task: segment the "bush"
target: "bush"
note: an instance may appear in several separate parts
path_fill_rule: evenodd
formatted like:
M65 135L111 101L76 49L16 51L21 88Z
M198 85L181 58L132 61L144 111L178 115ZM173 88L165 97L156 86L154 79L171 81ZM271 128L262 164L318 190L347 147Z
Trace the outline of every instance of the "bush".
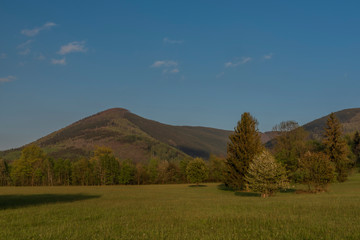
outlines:
M326 191L329 184L334 181L336 176L335 173L335 166L333 162L329 158L327 154L321 153L314 153L308 152L300 159L299 164L299 168L297 172L298 180L299 182L307 185L309 191L313 192L317 192Z
M199 158L195 158L195 159L189 162L186 169L187 177L188 181L191 183L196 183L197 185L201 182L205 181L208 177L208 169L203 159Z

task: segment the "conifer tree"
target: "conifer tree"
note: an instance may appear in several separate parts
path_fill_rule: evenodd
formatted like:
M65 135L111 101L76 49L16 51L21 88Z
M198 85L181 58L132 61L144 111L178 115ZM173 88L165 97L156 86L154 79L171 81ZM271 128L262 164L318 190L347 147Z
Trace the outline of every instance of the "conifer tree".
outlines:
M288 180L286 176L286 171L284 167L279 163L277 163L275 159L268 151L264 151L264 152L254 158L254 160L250 163L248 171L244 179L248 182L250 189L256 192L260 192L262 195L262 197L267 197L272 195L281 189L289 187Z
M348 165L349 161L347 157L347 149L345 140L342 138L342 134L341 125L339 121L336 117L334 113L331 113L327 121L325 129L325 136L323 142L326 148L326 152L330 159L335 165L335 171L337 175L337 179L339 182L343 182L347 179L348 171Z
M227 148L227 157L226 161L227 169L225 184L233 188L238 189L245 189L246 187L245 176L247 172L250 162L261 152L263 148L261 142L260 135L257 128L257 120L253 117L248 112L242 113L241 119L238 123L233 134L229 136L230 143L229 141Z

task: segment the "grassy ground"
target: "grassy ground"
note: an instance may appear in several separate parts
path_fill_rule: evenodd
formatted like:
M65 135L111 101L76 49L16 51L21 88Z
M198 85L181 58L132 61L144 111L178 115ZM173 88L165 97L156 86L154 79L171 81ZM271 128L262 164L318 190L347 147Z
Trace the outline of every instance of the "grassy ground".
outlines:
M329 193L309 194L281 193L269 199L260 199L256 194L236 193L219 189L218 184L208 184L204 187L190 187L186 185L111 186L107 187L0 187L0 239L152 239L360 239L360 173L351 177L347 183L332 185Z

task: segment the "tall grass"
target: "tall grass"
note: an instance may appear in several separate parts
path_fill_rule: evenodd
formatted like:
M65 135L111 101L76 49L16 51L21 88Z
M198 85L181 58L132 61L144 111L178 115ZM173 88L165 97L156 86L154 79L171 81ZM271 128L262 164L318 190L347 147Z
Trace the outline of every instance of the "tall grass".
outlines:
M349 181L341 184L333 184L328 193L309 194L282 193L267 199L263 199L254 194L243 194L223 190L216 184L208 184L204 187L189 187L189 185L155 185L133 186L85 187L0 187L0 239L141 239L360 239L360 173L351 177Z

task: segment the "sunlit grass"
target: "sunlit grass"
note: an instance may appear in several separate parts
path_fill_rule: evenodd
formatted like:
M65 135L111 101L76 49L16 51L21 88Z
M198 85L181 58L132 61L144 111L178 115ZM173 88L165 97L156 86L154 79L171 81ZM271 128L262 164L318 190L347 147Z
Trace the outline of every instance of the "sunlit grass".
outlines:
M0 187L0 239L360 239L360 173L351 177L350 181L340 184L332 185L329 193L311 194L282 193L267 199L258 198L256 194L239 194L229 191L221 190L217 184L209 184L205 187L190 187L186 184L176 185L118 186L102 187Z

